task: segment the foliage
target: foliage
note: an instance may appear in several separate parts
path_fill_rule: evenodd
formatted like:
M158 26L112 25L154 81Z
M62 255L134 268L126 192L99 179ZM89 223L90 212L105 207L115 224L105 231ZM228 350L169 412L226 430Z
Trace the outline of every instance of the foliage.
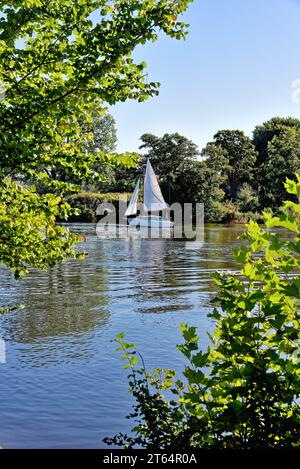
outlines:
M260 204L261 207L270 207L274 210L278 209L283 201L284 189L284 182L286 177L290 177L298 168L294 163L296 158L287 155L287 162L283 161L282 156L285 160L285 146L284 139L287 144L287 153L289 145L288 139L295 131L294 135L299 137L300 123L299 119L289 117L287 118L275 117L254 128L253 136L253 143L258 153L257 166L257 176L255 186L259 194ZM277 168L274 172L272 166L274 163L278 168L276 152L278 154L278 159L283 165L284 172L281 175ZM278 145L281 140L282 144ZM277 145L275 142L277 139Z
M269 209L275 212L280 208L284 198L284 181L286 177L291 177L299 168L300 120L293 118L274 118L255 128L252 140L239 130L221 130L215 134L213 141L208 143L199 155L198 148L194 143L178 133L172 134L166 134L160 138L151 134L145 134L141 137L142 141L141 149L146 151L141 160L140 165L144 164L146 157L150 158L159 177L163 193L167 201L183 203L188 202L203 202L205 207L205 222L245 222L250 216L257 220L262 220L261 210ZM130 169L126 175L133 174Z
M240 211L244 213L246 213L252 210L254 210L258 209L259 205L259 201L258 196L253 189L250 184L245 183L241 187L237 194L237 205Z
M242 131L236 130L221 130L215 134L213 142L209 143L207 147L202 152L202 156L206 159L210 159L207 163L214 171L218 171L222 179L221 187L225 192L225 199L235 201L237 196L238 192L244 184L252 182L254 169L257 157L257 154L251 141Z
M45 269L52 266L57 262L63 262L69 257L81 257L73 249L73 244L81 239L79 235L72 233L66 228L56 224L56 218L64 219L76 212L67 204L61 203L61 197L50 194L38 196L33 187L26 187L5 177L0 186L0 262L10 267L17 278L27 273L29 265L36 268Z
M227 215L227 208L224 203L224 199L225 193L220 186L220 177L218 172L211 170L207 163L202 161L195 164L195 170L189 180L185 182L190 197L188 201L193 200L204 204L205 211L204 213L206 222L223 222ZM181 185L184 187L184 177Z
M129 382L131 391L137 402L130 417L136 421L133 437L122 434L106 439L106 443L132 447L137 444L149 449L212 448L250 449L259 448L299 448L300 416L299 400L300 394L300 320L299 310L300 290L300 175L296 181L287 180L286 189L298 202L286 201L282 213L274 218L270 213L265 214L266 229L261 229L256 222L250 221L244 237L247 243L234 250L235 260L242 265L238 274L220 272L214 275L219 290L213 301L215 306L210 316L217 324L211 337L211 344L206 351L201 351L195 327L181 326L184 342L178 348L188 361L183 372L184 380L177 379L173 370L155 370L153 374L147 372L143 363L138 367L139 357L133 344L126 343L122 334L117 337L126 365L130 369ZM166 392L173 393L174 398L165 397ZM271 231L275 228L285 229L276 233Z
M140 155L137 153L132 153L131 156L133 164L129 167L126 165L114 165L111 172L110 177L100 188L103 192L132 192L135 186L137 178L140 176L141 167L140 169Z
M187 26L177 18L186 10L191 0L142 0L138 2L131 0L48 0L16 0L0 4L0 82L5 85L5 97L1 92L0 109L0 178L1 192L5 195L3 200L2 229L0 242L3 250L3 259L17 274L26 272L25 264L40 267L62 260L68 254L75 255L71 248L71 243L76 241L76 236L69 234L61 227L54 228L54 216L67 216L71 209L64 203L61 209L55 201L61 200L48 192L61 193L71 191L70 181L102 177L98 170L116 163L132 165L132 155L105 154L106 148L98 152L87 150L87 142L94 140L88 124L93 125L95 112L104 114L107 106L128 99L143 101L152 96L157 95L159 84L147 80L144 62L136 63L131 56L135 48L150 41L155 42L162 32L173 38L182 39L187 35ZM17 249L7 236L7 229L11 229L10 235L17 240L22 231L18 224L27 227L26 253L23 249L20 257L14 258L21 250L19 240ZM11 184L3 178L25 182L34 180L43 186L44 195L40 196L33 190ZM17 200L29 191L30 195L26 195L22 214L8 210L7 200L17 194ZM38 232L37 228L39 221L46 234L47 243ZM34 220L34 226L30 229L30 219L26 220L26 213ZM38 248L33 233L37 234ZM50 215L49 226L46 219Z
M20 310L24 309L25 305L23 304L17 304L17 305L2 307L0 307L0 314L3 314L12 312L16 310Z
M117 133L115 119L107 112L103 113L103 109L93 110L91 122L83 120L80 122L82 135L86 137L82 147L87 159L87 165L85 173L75 172L72 165L66 166L60 165L52 168L49 175L49 168L44 169L45 174L42 178L40 174L31 176L30 182L36 184L40 193L48 189L49 183L47 175L51 176L51 180L56 180L65 183L65 182L91 189L97 184L98 188L101 184L105 184L111 177L115 166L123 162L124 156L116 154ZM127 161L127 166L132 166L131 161L134 155L130 153L126 153ZM66 143L70 145L70 140L68 137ZM40 173L44 170L40 168Z
M230 200L225 202L224 201L223 205L226 211L224 217L223 221L227 223L237 222L241 222L243 217L241 212L240 212L238 207L235 203Z
M107 112L105 114L94 112L92 123L83 123L83 131L90 131L91 139L86 140L86 151L96 155L100 152L106 154L116 154L117 138L117 132L115 119ZM73 179L73 182L79 184L86 189L92 189L96 188L101 190L114 176L114 167L118 162L119 154L118 157L108 165L107 162L94 162L89 169L89 172L82 182L77 178Z
M193 168L193 163L199 153L197 145L185 137L177 133L172 134L166 134L160 138L151 134L144 134L141 136L142 144L139 148L147 151L141 160L142 166L145 162L146 158L150 158L155 168L156 173L160 179L163 193L170 204L173 202L188 202L187 193L182 191L182 185L183 179L187 179L189 185L192 178L189 176L189 170Z
M96 112L93 117L93 122L91 125L91 129L93 136L92 140L88 142L89 146L94 153L96 153L100 150L106 154L116 152L117 136L116 123L114 118L108 113L103 114L105 115L100 115Z
M253 133L253 143L255 146L258 153L258 160L257 162L260 166L267 159L268 155L268 147L269 143L274 139L272 138L279 136L283 132L284 132L288 129L294 128L295 129L300 129L300 120L295 118L287 117L289 118L274 117L260 125L256 126Z
M175 2L168 0L151 1L145 0L140 2L119 0L112 1L96 0L88 2L81 0L50 1L46 5L42 2L15 1L1 7L0 33L1 55L0 77L6 87L5 99L0 106L1 172L7 175L14 171L34 170L41 165L51 169L53 165L72 166L75 172L85 174L88 170L85 142L91 136L82 132L82 121L92 122L94 110L129 98L141 101L157 94L158 84L145 81L145 63L134 63L131 54L137 45L157 40L160 29L171 37L184 38L186 34L186 25L178 21L178 17L188 6L189 0Z
M222 130L216 134L214 142L208 144L201 154L202 160L198 158L200 154L197 145L187 138L178 133L166 134L161 138L151 134L143 134L141 138L142 142L140 149L147 151L142 156L139 164L141 173L147 158L150 158L160 182L164 197L170 204L174 202L185 203L204 203L205 209L205 222L230 222L244 219L245 212L258 210L259 206L257 195L251 185L255 161L257 156L254 147L249 138L239 131ZM126 189L131 189L138 173L135 170L135 178L130 177L134 174L132 170L124 170L130 182Z
M265 205L274 209L278 208L283 203L284 197L284 181L286 177L291 178L294 173L300 170L300 128L288 128L281 132L278 136L274 136L271 142L268 143L268 154L265 162L261 169L263 176L264 183L261 197Z
M116 206L116 209L118 209L119 200L130 200L131 194L129 193L108 193L88 192L82 191L78 193L71 196L67 201L74 210L74 214L69 217L69 222L86 222L93 223L97 222L97 213L96 215L97 207L102 203L111 203Z

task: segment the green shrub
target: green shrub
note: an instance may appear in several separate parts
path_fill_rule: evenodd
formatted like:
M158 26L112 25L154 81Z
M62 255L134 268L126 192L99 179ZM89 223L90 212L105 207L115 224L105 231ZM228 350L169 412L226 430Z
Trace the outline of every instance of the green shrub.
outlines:
M238 192L237 197L237 205L240 211L244 213L251 211L257 210L259 206L259 200L258 196L254 191L252 187L249 184L245 183L240 189Z
M226 215L224 215L223 221L229 223L234 223L243 221L243 216L245 215L241 213L239 209L235 203L231 201L228 201L224 203L224 207L226 210Z
M204 208L205 206L205 222L208 223L221 223L226 219L227 215L227 208L224 203L217 200L212 200L210 197L205 203Z
M300 247L300 205L287 200L281 214L274 217L266 212L264 218L266 229L262 229L256 222L250 221L244 237L247 243L234 250L234 259L242 265L238 274L218 273L214 276L218 289L210 317L217 323L214 332L210 337L211 344L206 351L201 351L195 327L181 326L184 340L183 344L177 347L188 360L181 379L176 379L175 370L157 370L148 374L134 345L126 343L121 333L116 340L126 362L126 367L130 369L129 380L130 390L137 401L130 416L136 422L132 436L121 434L105 439L105 443L132 447L138 445L148 448L230 448L239 449L300 447L300 409L299 405L300 389L300 316L299 311L300 289L299 261ZM288 193L300 199L300 176L296 182L287 179L286 186ZM270 231L276 227L285 229L276 233Z
M78 215L71 216L68 221L73 222L80 222L95 223L97 220L96 212L98 205L105 202L114 204L117 209L120 198L130 200L130 194L124 193L103 193L95 192L83 191L70 197L68 201L72 208L76 208L79 212Z

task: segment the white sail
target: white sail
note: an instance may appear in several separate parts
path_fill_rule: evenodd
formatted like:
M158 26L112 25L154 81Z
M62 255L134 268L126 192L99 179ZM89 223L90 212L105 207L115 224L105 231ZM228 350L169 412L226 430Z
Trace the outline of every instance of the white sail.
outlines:
M133 193L129 204L125 213L125 216L128 216L137 214L137 203L139 190L140 178L137 181L135 188Z
M156 177L150 162L148 158L147 162L146 171L144 182L144 210L147 212L156 211L160 211L168 208L168 206L164 200L163 196Z

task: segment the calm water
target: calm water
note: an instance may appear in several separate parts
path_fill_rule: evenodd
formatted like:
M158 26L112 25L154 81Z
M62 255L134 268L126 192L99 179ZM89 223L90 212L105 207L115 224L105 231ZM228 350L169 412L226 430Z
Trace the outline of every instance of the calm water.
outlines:
M132 401L127 389L126 372L111 340L119 332L125 332L128 339L138 344L149 368L160 366L180 369L184 361L175 349L175 345L181 342L179 324L184 321L197 327L204 347L207 343L206 333L213 326L206 316L209 310L209 300L214 291L214 285L209 276L216 270L235 270L231 258L231 249L244 227L207 226L205 230L205 243L202 249L186 249L184 242L168 240L146 240L130 242L122 240L100 240L95 234L93 225L73 225L74 229L84 232L87 238L83 248L89 253L84 260L70 262L46 272L33 271L20 282L16 282L5 268L0 269L1 285L0 300L3 305L24 304L26 308L0 316L0 335L6 342L7 364L0 364L1 377L0 394L1 409L0 444L7 448L103 448L102 438L130 428L130 422L124 418L131 406Z

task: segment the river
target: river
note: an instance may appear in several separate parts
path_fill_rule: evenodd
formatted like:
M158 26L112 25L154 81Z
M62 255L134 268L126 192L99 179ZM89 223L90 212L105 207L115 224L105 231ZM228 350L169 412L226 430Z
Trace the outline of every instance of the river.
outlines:
M158 367L182 369L185 361L175 347L181 340L179 326L182 321L197 326L203 348L208 344L207 331L212 331L213 323L206 317L210 309L209 301L216 289L210 275L217 270L234 270L237 266L232 262L231 250L244 228L240 226L211 225L205 227L205 241L203 247L189 245L188 249L183 241L164 240L121 240L101 239L96 236L94 225L85 224L75 225L71 227L87 236L82 248L87 252L85 259L67 262L46 272L33 270L18 283L6 268L0 268L1 285L0 298L2 305L24 304L24 308L0 315L0 337L6 341L6 363L0 364L1 379L0 392L1 411L0 445L7 448L103 448L102 438L121 431L126 432L133 426L125 417L132 405L123 364L112 340L118 332L125 332L128 340L137 344L149 369Z

